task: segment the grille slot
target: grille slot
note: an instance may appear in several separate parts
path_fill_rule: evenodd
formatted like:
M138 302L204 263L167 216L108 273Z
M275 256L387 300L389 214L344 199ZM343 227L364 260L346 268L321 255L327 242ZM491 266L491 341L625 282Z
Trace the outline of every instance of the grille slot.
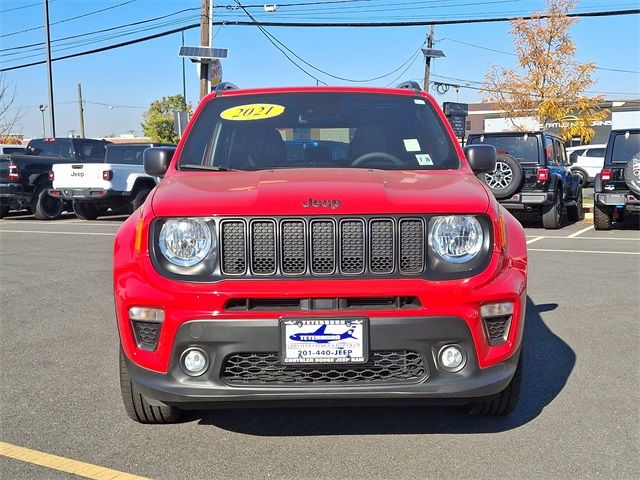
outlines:
M394 266L394 229L393 220L372 220L370 226L370 268L372 273L379 274L389 273L393 272Z
M335 226L332 220L314 220L311 223L312 259L311 266L312 273L319 274L332 274L335 269Z
M221 232L222 230L222 272L229 275L240 275L245 273L246 269L246 235L244 222L238 221L228 221L222 223Z
M254 274L261 275L267 275L274 274L276 270L276 251L275 228L275 222L267 220L268 221L255 221L251 223L252 245L252 270Z
M281 230L282 272L288 275L303 274L306 269L306 252L305 229L304 222L300 220L286 220L281 223Z
M365 258L364 221L360 220L343 220L340 225L340 233L341 271L345 274L359 274L364 272L365 264Z
M422 220L418 219L402 219L400 222L400 271L403 273L418 273L422 271L424 263L424 248L425 244L424 233L424 224Z
M511 320L511 314L506 316L487 318L484 319L489 340L490 345L494 346L499 345L505 342L508 336Z
M226 358L222 367L221 378L229 385L276 385L325 384L365 384L380 383L385 384L418 382L428 376L425 363L421 355L414 351L401 350L397 351L372 351L368 362L361 364L282 365L277 352L236 353Z
M133 331L136 342L139 348L150 351L154 351L157 345L159 332L161 327L161 323L155 322L148 322L132 320Z
M226 301L224 308L228 311L290 311L295 310L299 311L312 310L390 310L417 309L422 307L420 300L413 296L397 296L395 297L347 297L325 298L270 298L266 299L260 298L237 298Z

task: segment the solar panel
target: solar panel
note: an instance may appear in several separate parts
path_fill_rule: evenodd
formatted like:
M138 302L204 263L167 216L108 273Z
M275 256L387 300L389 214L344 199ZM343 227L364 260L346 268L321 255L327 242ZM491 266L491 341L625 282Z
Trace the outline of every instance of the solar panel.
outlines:
M183 56L187 57L208 59L223 58L227 58L228 54L228 49L217 48L207 47L194 47L182 46L179 52L179 56Z

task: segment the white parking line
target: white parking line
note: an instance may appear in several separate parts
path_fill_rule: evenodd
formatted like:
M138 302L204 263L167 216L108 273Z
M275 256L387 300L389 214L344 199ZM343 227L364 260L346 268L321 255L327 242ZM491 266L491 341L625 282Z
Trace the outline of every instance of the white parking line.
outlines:
M530 240L529 240L525 243L528 245L540 240L544 239L546 237L542 236L537 236L539 237L535 237Z
M109 233L87 232L80 232L58 231L48 231L26 230L14 230L0 229L0 233L26 233L45 234L76 235L104 236L115 236L115 233Z
M583 233L584 233L594 228L594 226L592 225L590 226L585 228L571 234L566 237L567 238L573 238L577 237Z
M540 252L551 252L574 253L581 253L602 254L627 255L640 255L640 252L624 252L604 251L582 250L557 249L537 249L528 249L529 252L533 251Z
M633 241L640 241L640 237L636 238L616 237L596 237L592 236L584 237L574 237L571 239L586 240L610 240ZM547 236L527 236L527 238L538 239L569 239L569 237L563 236L556 236L551 235Z

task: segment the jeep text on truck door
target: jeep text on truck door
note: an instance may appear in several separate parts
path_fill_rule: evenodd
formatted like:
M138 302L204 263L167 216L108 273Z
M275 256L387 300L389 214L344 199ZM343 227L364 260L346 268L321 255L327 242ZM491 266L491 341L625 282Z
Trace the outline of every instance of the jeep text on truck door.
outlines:
M472 144L464 154L435 100L421 90L329 87L223 91L203 98L176 151L153 147L145 151L145 168L149 175L166 175L142 207L119 228L114 245L114 294L121 345L120 376L123 401L129 417L144 424L177 421L182 409L245 402L340 399L415 399L464 404L474 413L494 416L512 411L518 399L521 379L520 353L526 302L527 258L524 230L474 174L495 169L495 148ZM305 157L288 155L287 140L314 141L340 142L335 152L320 142L311 167Z
M469 135L468 145L478 145L482 144L493 145L497 149L498 155L496 171L480 174L479 178L486 183L500 203L509 210L524 210L538 213L542 218L543 226L548 229L556 229L562 226L563 215L566 210L569 220L576 221L584 219L583 198L580 175L570 172L570 161L566 155L564 146L560 138L546 132L508 132L476 134Z

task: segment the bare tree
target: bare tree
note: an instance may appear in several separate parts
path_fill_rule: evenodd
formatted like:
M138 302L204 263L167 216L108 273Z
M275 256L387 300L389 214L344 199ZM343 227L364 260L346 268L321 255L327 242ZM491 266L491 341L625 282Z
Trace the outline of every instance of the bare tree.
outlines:
M10 84L4 75L0 74L0 143L19 143L16 129L24 114L21 110L13 105L16 98L16 88L15 84Z

